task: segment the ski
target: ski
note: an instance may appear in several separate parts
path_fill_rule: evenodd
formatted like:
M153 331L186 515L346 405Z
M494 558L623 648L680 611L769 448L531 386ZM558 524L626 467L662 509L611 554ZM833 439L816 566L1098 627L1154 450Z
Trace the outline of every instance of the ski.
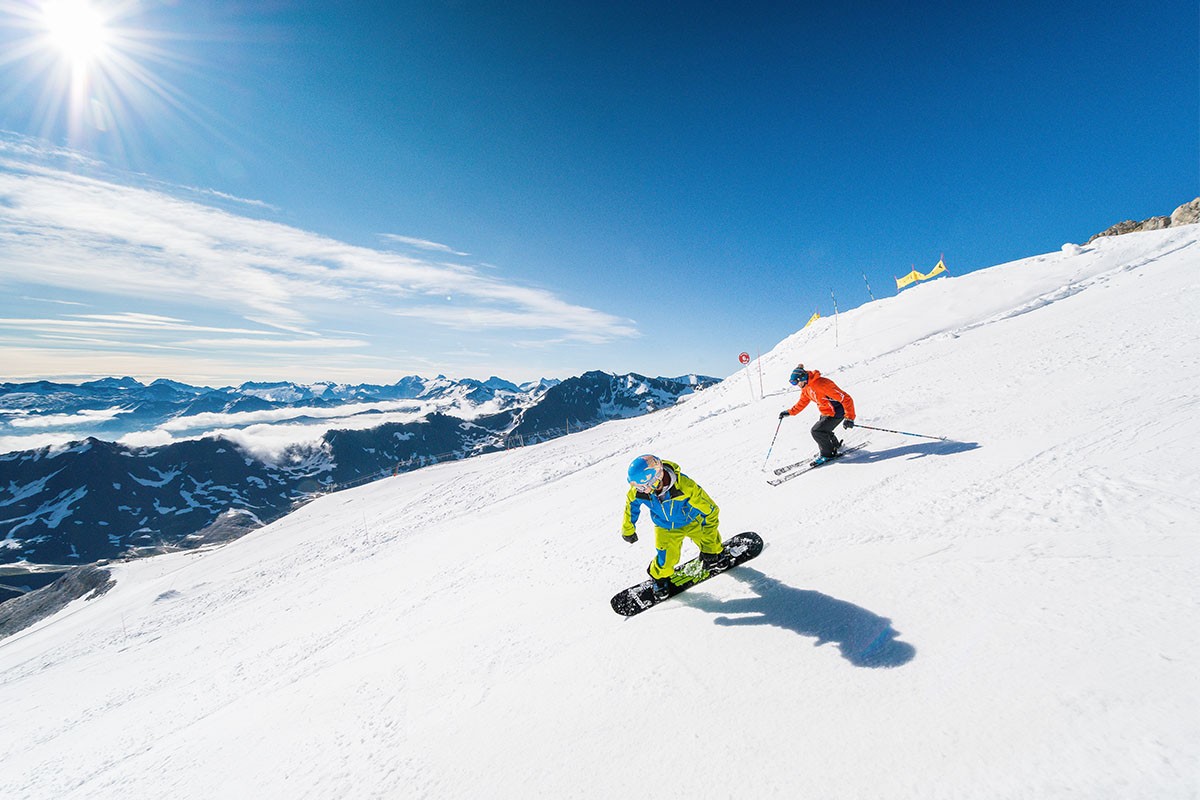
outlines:
M792 471L801 467L811 466L811 458L807 458L790 464L784 465L774 469L774 475L780 475ZM866 445L869 441L864 441L841 449L838 457L843 454L857 450Z
M767 480L768 484L775 486L779 485L808 471L824 465L813 465L810 458L777 468L774 472L778 477ZM869 443L865 441L842 449L833 459L829 459L826 463L839 459L866 446Z
M804 466L809 466L812 459L809 456L809 458L789 464L779 467L774 470L774 475L781 475L787 473Z

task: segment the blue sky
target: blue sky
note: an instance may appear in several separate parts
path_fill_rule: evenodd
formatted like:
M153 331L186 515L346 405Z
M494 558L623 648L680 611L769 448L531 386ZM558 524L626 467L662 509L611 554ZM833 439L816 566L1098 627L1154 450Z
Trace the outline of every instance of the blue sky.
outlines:
M91 59L78 39L50 34L43 2L1 0L0 25L0 379L82 379L112 374L220 385L255 379L391 382L407 374L530 379L599 369L660 375L733 373L738 351L767 351L819 310L826 315L868 302L864 273L877 298L895 294L893 278L944 259L952 275L1056 249L1125 219L1164 214L1200 194L1200 10L1196 2L1039 4L1023 10L989 4L630 3L317 2L93 2L107 42Z

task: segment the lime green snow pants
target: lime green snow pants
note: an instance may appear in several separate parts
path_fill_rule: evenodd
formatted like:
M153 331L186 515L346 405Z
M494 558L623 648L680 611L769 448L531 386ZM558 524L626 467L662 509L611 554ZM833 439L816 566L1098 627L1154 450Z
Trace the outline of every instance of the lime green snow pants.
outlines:
M708 525L702 525L699 520L682 528L670 530L655 526L655 544L657 551L655 559L650 563L648 570L649 575L654 578L666 578L672 575L680 559L682 544L684 537L690 538L704 553L719 553L723 549L718 527L710 516Z

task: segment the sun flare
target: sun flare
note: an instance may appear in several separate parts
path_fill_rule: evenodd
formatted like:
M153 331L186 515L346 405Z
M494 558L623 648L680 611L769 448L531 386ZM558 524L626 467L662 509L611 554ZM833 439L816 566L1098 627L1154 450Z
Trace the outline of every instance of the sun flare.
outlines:
M42 11L45 34L52 46L74 66L82 67L104 56L109 43L109 32L103 15L86 0L52 0L44 4Z
M8 34L0 48L0 105L24 103L31 109L30 125L41 137L64 140L73 147L102 148L107 155L128 159L153 126L177 123L179 114L194 116L187 99L167 76L180 70L183 60L161 44L172 38L183 41L187 38L162 29L157 23L172 17L174 0L0 0L0 35Z

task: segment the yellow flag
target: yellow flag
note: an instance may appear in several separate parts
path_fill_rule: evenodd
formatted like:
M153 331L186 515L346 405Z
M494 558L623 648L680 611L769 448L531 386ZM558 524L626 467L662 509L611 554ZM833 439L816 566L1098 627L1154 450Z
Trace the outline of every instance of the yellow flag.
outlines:
M898 291L916 282L927 280L936 276L947 272L943 259L940 259L936 266L927 274L914 270L904 277L896 279L897 287Z
M804 327L806 328L812 324L821 317L819 312L814 312L814 314L810 317L808 321Z

